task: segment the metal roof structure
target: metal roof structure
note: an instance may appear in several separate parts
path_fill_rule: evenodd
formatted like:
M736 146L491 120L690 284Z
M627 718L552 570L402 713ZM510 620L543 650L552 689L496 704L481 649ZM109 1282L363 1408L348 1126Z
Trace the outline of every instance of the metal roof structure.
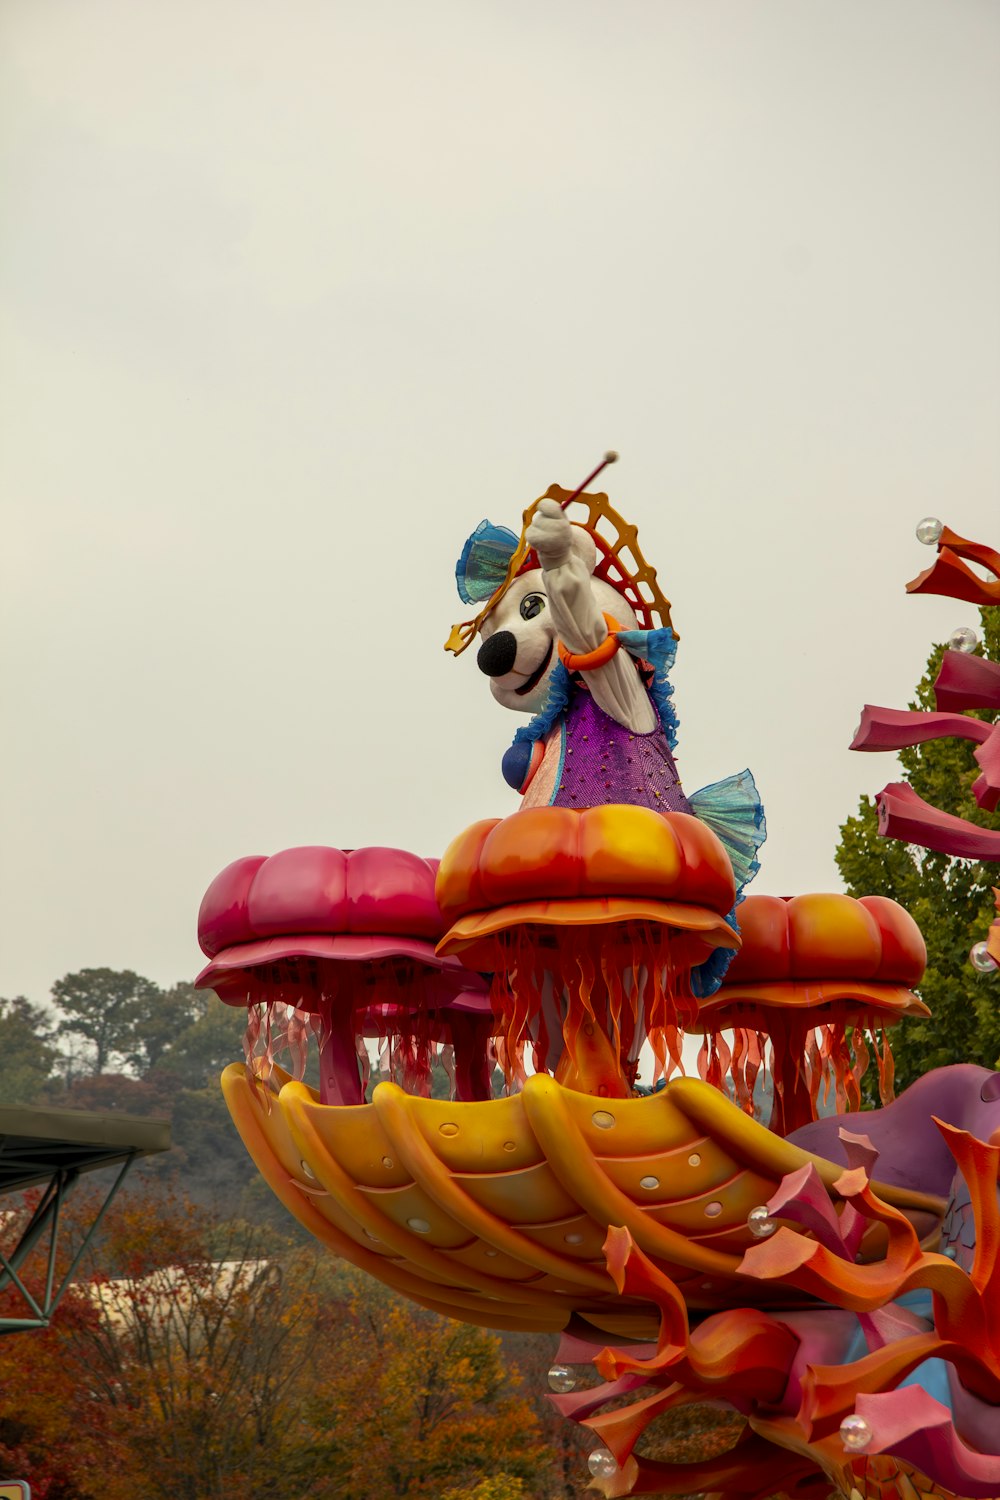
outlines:
M0 1292L14 1287L23 1301L26 1316L0 1316L0 1334L48 1326L50 1319L135 1159L165 1151L171 1146L169 1121L120 1114L10 1106L0 1108L0 1195L42 1186L41 1197L12 1250L0 1253ZM57 1285L55 1275L61 1209L67 1196L84 1174L115 1166L119 1169L68 1268ZM30 1290L19 1275L27 1258L48 1239L44 1289Z

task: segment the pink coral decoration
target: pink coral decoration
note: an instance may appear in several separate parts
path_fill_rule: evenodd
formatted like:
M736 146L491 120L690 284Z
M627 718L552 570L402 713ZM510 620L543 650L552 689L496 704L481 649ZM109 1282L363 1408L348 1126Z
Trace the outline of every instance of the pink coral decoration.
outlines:
M936 1483L966 1500L995 1500L1000 1491L1000 1452L989 1453L973 1450L957 1435L952 1412L918 1385L877 1393L859 1392L855 1409L868 1423L872 1432L870 1451L890 1454L911 1464L919 1471L933 1476ZM1000 1446L1000 1433L995 1431L996 1415L993 1419L996 1446Z
M937 711L896 710L866 705L851 749L866 751L890 751L942 738L957 737L978 742L973 754L981 772L971 787L978 806L991 813L1000 805L1000 725L969 716L975 710L1000 709L1000 663L950 650L944 654L934 688ZM1000 834L927 805L905 782L887 785L876 799L879 835L959 857L994 862L1000 859ZM934 594L962 599L983 606L1000 604L1000 553L982 544L970 542L945 526L938 533L936 562L907 585L907 592ZM962 560L967 559L994 574L994 581L985 581Z
M927 803L906 783L890 783L877 795L878 831L881 836L915 844L962 858L995 862L1000 861L1000 833L974 825L969 821L944 812Z

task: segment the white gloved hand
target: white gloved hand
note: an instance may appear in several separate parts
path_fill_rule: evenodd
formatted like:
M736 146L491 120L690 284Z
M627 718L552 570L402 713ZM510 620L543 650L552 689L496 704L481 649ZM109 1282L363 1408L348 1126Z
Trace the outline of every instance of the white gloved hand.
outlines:
M561 567L568 561L572 551L572 526L565 512L556 500L546 498L541 500L533 516L526 533L527 544L536 551L543 570Z

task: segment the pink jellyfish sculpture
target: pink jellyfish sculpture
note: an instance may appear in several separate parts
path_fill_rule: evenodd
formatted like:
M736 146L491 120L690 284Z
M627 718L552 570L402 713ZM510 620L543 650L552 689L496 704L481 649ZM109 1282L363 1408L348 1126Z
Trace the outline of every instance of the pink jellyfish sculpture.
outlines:
M258 1074L267 1078L279 1056L301 1077L310 1033L319 1041L321 1102L346 1105L364 1103L370 1068L368 1041L378 1039L388 1071L411 1093L428 1094L434 1052L453 1073L454 1093L462 1101L490 1098L493 1061L488 983L454 959L436 956L435 945L447 928L433 894L438 862L393 848L375 847L346 851L322 846L303 846L267 856L245 856L226 867L208 887L198 916L199 943L209 962L195 981L230 1005L247 1006L246 1062Z

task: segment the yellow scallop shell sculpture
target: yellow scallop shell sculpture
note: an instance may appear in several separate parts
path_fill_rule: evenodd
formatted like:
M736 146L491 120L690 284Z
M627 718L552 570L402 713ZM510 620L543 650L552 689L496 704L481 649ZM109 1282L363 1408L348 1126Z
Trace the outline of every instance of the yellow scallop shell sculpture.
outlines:
M380 1083L367 1106L323 1106L314 1091L275 1067L267 1085L233 1063L221 1078L229 1110L257 1167L283 1204L311 1233L350 1262L433 1311L496 1329L558 1332L575 1314L605 1335L655 1338L658 1320L649 1304L631 1304L616 1292L602 1250L609 1224L627 1227L637 1245L679 1286L691 1308L717 1308L745 1303L748 1291L736 1268L753 1240L746 1221L750 1211L770 1198L785 1175L812 1161L830 1191L842 1168L799 1149L742 1114L714 1088L682 1077L648 1098L602 1100L567 1089L545 1074L529 1077L521 1093L485 1102L457 1103L411 1096L392 1083ZM934 1232L944 1206L937 1198L883 1186L879 1195ZM878 1257L881 1247L873 1237L862 1246L865 1256ZM763 1287L756 1281L751 1299L759 1304Z

